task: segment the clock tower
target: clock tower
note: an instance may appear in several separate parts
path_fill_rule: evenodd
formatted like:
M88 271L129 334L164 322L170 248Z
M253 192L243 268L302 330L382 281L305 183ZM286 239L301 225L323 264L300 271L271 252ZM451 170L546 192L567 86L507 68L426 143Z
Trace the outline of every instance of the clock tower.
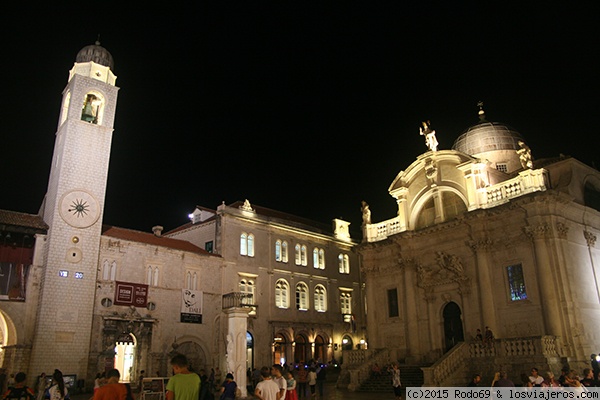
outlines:
M73 68L69 72L68 83L64 89L47 192L42 207L43 219L49 225L44 254L44 264L36 325L30 364L30 374L51 373L56 367L66 374L76 374L78 379L85 379L97 371L88 372L90 340L94 302L96 276L108 169L118 89L115 85L114 65L112 55L98 43L84 47L77 55Z

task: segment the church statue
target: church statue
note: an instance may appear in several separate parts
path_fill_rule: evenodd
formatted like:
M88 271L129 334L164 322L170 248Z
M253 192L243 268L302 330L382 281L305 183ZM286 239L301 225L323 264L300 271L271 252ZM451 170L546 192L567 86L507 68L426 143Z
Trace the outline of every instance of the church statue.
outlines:
M437 151L438 143L435 132L436 131L431 129L430 121L422 122L422 127L420 127L420 135L425 136L426 146L432 151Z
M362 206L361 208L362 212L363 220L363 225L371 224L371 212L369 208L369 205L364 201L361 202Z
M518 141L518 143L521 148L517 150L516 151L519 156L521 164L524 170L525 169L529 169L533 168L532 156L531 155L531 150L527 144L526 144L522 141Z

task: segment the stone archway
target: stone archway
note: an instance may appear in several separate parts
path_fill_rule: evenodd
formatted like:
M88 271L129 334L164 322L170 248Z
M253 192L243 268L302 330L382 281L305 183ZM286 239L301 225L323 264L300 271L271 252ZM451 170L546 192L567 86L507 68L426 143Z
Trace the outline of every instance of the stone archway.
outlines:
M464 341L464 333L461 315L462 313L460 307L455 302L449 302L443 309L444 332L445 346L445 352L449 351L453 347L459 342Z
M207 364L207 359L204 351L200 345L196 343L191 341L187 341L177 345L173 352L183 354L187 357L190 368L195 371L200 371L202 368L206 371L211 371Z
M294 363L307 363L311 358L310 352L311 348L307 338L304 334L299 334L295 336L294 357Z

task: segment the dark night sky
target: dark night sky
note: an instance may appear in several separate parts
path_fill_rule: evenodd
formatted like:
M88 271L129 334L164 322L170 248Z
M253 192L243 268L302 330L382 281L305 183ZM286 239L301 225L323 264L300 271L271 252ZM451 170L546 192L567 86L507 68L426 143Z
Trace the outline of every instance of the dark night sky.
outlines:
M119 94L109 173L104 223L148 231L157 223L169 230L187 221L186 216L196 204L215 209L220 203L248 199L252 203L328 223L336 216L351 221L355 230L360 226L360 200L369 202L375 223L393 217L397 206L386 190L396 175L427 149L418 131L420 121L431 120L442 149L449 149L461 132L477 122L477 102L482 99L489 120L506 123L519 131L531 147L534 159L569 154L590 165L599 165L597 130L599 47L596 13L564 3L560 8L522 4L512 8L499 1L469 5L453 2L404 5L402 1L368 6L353 2L323 5L300 2L245 2L200 3L191 9L150 10L127 14L112 8L106 13L80 6L66 11L57 8L26 13L3 14L0 18L2 92L0 96L0 209L37 213L46 189L63 88L78 51L101 35L101 44L114 56Z

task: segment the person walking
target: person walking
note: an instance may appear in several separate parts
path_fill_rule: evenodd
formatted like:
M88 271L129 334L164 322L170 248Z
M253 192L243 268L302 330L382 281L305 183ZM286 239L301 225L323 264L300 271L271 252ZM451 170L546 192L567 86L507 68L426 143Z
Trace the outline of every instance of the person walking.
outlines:
M107 383L98 388L94 393L93 400L133 400L133 396L131 392L131 388L119 382L120 378L120 370L112 368L106 374Z
M199 375L190 371L189 368L189 364L186 356L182 354L176 354L171 360L171 364L174 374L168 381L166 389L166 400L198 400L199 396L201 383Z
M16 374L14 379L15 383L11 386L8 389L2 396L2 400L35 400L35 395L32 389L26 386L25 382L26 380L26 375L23 371Z
M317 375L315 367L311 366L309 369L308 376L308 384L310 389L311 397L312 398L316 397L316 391Z
M236 395L237 385L232 374L228 372L220 390L220 400L234 400Z
M286 393L287 389L287 383L285 379L282 374L283 370L282 366L278 364L274 364L272 367L271 372L274 382L278 385L279 389L279 393L276 400L285 400Z
M263 380L258 383L254 392L254 396L259 400L279 400L278 396L279 394L279 386L273 380L271 376L271 369L268 367L261 367L261 375Z
M69 394L64 382L64 378L62 372L56 368L53 375L54 386L53 384L48 390L47 398L50 400L62 400L69 399Z
M318 394L320 398L323 398L324 394L324 384L326 380L327 365L325 364L321 364L317 371L317 376L316 381Z
M308 370L305 364L301 363L297 368L297 391L298 399L301 400L305 399L306 395L308 380Z
M47 387L48 380L46 375L43 371L38 377L36 381L36 399L39 400L43 400Z

